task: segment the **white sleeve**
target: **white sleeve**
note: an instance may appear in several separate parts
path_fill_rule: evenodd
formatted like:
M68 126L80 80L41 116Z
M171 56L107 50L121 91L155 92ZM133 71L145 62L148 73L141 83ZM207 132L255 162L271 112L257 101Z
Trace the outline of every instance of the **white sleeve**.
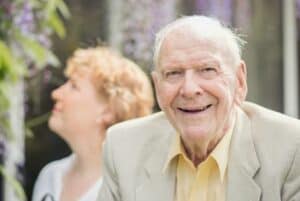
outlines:
M50 196L54 196L54 189L52 189L56 186L54 184L55 176L54 171L58 171L57 170L54 166L53 162L51 163L50 163L43 168L39 174L36 181L34 185L32 196L32 201L42 201L42 199L46 194L50 194Z

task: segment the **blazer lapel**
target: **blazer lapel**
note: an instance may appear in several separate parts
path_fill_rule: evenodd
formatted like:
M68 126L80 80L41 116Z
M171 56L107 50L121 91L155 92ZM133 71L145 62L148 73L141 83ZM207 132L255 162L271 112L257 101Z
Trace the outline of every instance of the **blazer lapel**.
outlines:
M232 138L230 152L230 156L228 166L228 176L227 193L227 197L226 201L259 201L261 194L261 189L256 183L254 179L255 174L259 170L260 166L256 153L251 133L251 122L248 117L242 110L238 109L236 122L234 131Z
M162 172L160 173L149 175L148 179L136 189L136 201L174 201L175 189L175 180L176 166L172 166L170 170L163 173Z
M167 128L163 129L163 132L168 132L167 136L166 133L162 134L163 137L161 138L160 142L158 142L156 147L152 147L151 151L152 153L149 158L145 163L145 166L141 173L137 182L136 195L136 201L174 201L175 189L176 169L176 165L174 160L167 170L163 172L163 168L166 161L170 146L172 138L176 131L168 123Z

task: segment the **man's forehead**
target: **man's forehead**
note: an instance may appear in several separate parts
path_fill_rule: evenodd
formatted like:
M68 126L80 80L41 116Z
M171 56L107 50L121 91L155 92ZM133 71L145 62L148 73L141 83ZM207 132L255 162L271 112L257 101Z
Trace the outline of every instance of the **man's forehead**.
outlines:
M224 47L223 38L220 34L208 34L196 28L194 28L187 26L183 26L175 28L168 33L167 34L165 38L162 42L161 50L166 49L168 50L172 48L180 49L181 48L192 47L190 48L197 47L201 47L206 46L212 48L212 47L217 48L222 48Z
M220 59L220 54L214 53L216 52L212 53L211 51L204 51L197 49L199 50L192 51L195 49L191 49L182 51L178 50L179 51L173 51L173 54L164 55L161 59L160 64L160 66L166 68L171 67L175 67L189 65L189 67L196 66L200 66L206 64L218 64L221 62ZM188 58L188 64L186 59L186 58Z
M159 67L163 59L167 57L170 58L171 55L175 60L180 57L182 53L191 55L195 52L210 50L208 51L218 57L228 57L229 52L225 42L222 40L222 36L218 36L218 34L214 34L214 36L210 36L207 34L202 34L198 29L194 29L189 27L178 27L167 33L165 38L162 42L159 59Z
M209 38L189 31L179 30L178 31L170 32L162 43L161 50L161 55L163 54L174 53L174 52L183 50L187 52L190 51L190 53L201 50L209 49L213 51L217 51L225 48L224 43L217 38Z

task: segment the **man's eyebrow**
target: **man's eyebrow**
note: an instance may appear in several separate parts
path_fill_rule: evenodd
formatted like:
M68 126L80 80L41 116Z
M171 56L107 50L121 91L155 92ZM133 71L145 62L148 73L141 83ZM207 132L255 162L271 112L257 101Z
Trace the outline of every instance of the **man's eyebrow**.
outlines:
M161 73L164 73L168 71L178 70L182 70L183 68L181 66L175 65L170 65L172 66L168 66L162 69L159 69L160 74Z

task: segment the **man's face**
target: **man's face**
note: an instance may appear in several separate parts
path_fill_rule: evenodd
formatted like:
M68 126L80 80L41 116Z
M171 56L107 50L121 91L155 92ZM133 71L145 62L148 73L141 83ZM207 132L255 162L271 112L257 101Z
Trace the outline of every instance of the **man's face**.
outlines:
M227 61L227 54L222 44L210 41L195 38L179 31L173 31L164 39L161 49L159 60L159 65L153 75L154 82L158 100L160 107L166 114L168 118L180 134L184 142L192 144L196 142L205 143L209 144L224 133L229 126L229 122L233 116L235 103L245 92L246 88L241 85L246 83L245 79L245 66L241 66L236 69Z

